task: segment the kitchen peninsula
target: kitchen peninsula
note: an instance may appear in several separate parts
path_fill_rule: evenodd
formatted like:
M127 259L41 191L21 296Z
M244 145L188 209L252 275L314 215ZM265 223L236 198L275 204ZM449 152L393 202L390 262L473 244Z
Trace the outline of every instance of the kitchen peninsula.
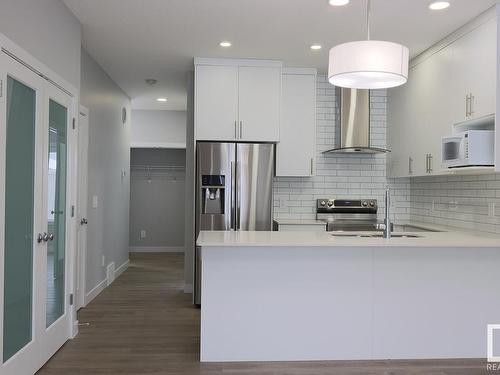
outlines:
M371 236L334 236L326 232L207 232L201 231L197 241L202 250L201 361L270 361L445 358L484 358L486 354L486 324L500 323L500 301L498 290L500 283L500 240L498 236L480 236L456 232L428 232L415 234L419 237L395 237L389 240Z

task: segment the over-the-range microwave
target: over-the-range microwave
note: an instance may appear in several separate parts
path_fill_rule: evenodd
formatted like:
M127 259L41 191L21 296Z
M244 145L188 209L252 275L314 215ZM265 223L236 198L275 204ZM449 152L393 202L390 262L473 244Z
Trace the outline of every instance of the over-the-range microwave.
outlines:
M468 167L477 166L494 166L494 131L486 130L469 130L464 132L442 138L442 168L449 168Z

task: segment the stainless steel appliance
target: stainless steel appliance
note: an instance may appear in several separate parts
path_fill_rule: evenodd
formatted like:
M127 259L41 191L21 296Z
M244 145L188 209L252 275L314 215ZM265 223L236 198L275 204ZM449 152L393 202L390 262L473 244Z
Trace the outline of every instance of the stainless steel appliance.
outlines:
M445 168L467 167L474 166L494 166L494 151L495 135L494 131L486 130L469 130L455 135L442 138L442 166Z
M389 152L389 150L377 147L371 146L370 141L370 90L358 89L340 88L340 145L330 150L324 151L324 153L374 153Z
M327 231L374 231L379 229L379 224L377 217L378 204L376 199L325 199L317 199L316 210L316 219L325 221L327 224Z
M272 184L274 173L274 144L221 143L203 142L198 142L196 153L197 162L196 193L196 238L200 230L218 231L217 230L272 231ZM196 248L195 261L195 285L194 298L196 305L201 303L201 262L199 248Z

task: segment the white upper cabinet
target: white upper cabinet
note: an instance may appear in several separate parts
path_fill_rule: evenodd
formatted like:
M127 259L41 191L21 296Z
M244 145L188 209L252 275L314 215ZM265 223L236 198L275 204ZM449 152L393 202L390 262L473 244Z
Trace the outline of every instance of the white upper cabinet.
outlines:
M282 82L282 116L281 121L280 142L277 146L277 157L276 176L310 176L314 175L314 163L316 151L316 69L289 69L283 71Z
M268 142L277 142L281 139L279 133L281 98L281 62L271 61L246 60L195 59L195 127L197 140L231 141Z
M196 81L195 86L196 94L195 107L196 135L198 139L219 141L235 139L237 134L238 106L238 66L224 66L200 65L196 67Z
M496 113L496 105L497 19L490 16L489 19L477 20L466 28L470 30L464 34L464 28L447 38L412 61L407 85L388 90L388 146L392 151L387 157L388 177L405 177L447 174L451 172L441 168L441 138L453 134L453 125L458 123L483 117Z
M239 139L246 141L279 141L280 106L281 96L281 68L273 67L255 67L241 66L239 69L239 116L240 128Z
M457 123L478 118L495 113L496 86L497 38L497 18L490 20L454 42L451 46L453 58L452 70L453 80L450 92L452 100L452 122Z

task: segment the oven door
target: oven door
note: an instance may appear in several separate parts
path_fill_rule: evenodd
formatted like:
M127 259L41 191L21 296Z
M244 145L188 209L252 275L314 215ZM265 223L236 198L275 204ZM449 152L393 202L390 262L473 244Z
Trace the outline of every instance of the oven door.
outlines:
M465 146L464 148L465 139L463 135L457 135L459 136L447 137L442 138L442 160L441 160L443 168L450 168L462 166L465 166L469 163L465 157Z

